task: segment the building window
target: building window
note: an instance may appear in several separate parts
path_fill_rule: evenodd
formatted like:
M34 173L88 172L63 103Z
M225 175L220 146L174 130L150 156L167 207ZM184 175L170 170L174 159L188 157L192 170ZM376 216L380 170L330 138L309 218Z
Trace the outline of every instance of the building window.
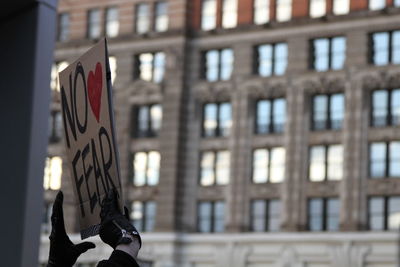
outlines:
M264 183L268 182L273 183L278 183L283 182L285 174L285 149L282 147L277 147L269 149L260 148L253 151L253 162L252 181L255 183Z
M326 130L330 129L335 130L341 129L343 124L344 112L345 105L344 104L344 97L343 93L339 93L335 94L325 94L317 95L313 96L312 101L312 130Z
M155 151L150 151L148 152L136 152L134 155L132 164L133 166L133 184L136 186L143 186L147 185L149 186L153 186L157 185L159 181L160 161L160 156L159 152Z
M341 15L349 13L350 7L350 0L334 0L333 3L333 14L336 15Z
M50 86L51 90L59 92L60 90L59 76L59 72L60 72L65 69L68 65L68 62L64 61L62 61L52 65L51 74L51 79Z
M283 133L286 117L286 100L283 98L273 99L265 100L265 99L257 101L256 108L256 115L255 132L258 134L279 133Z
M221 103L208 103L203 106L203 136L206 137L220 137L218 136L224 137L229 135L232 125L231 104L227 102Z
M42 233L50 233L51 229L51 223L52 205L49 203L44 203L43 208L42 220L41 229Z
M311 198L308 202L308 229L311 231L337 231L339 228L339 223L340 203L339 199L335 198Z
M164 78L165 66L165 52L158 52L156 53L143 53L138 55L136 61L136 68L137 72L136 76L143 80L152 82L156 83L160 83Z
M379 10L385 8L386 4L386 0L369 0L369 10Z
M230 151L205 151L201 153L200 174L200 182L201 186L224 185L229 184L230 174Z
M225 228L224 222L225 210L225 203L222 201L217 201L213 202L209 201L200 201L198 204L198 213L197 211L198 221L198 232L206 233L211 232L224 232Z
M270 0L254 0L253 7L253 15L254 13L253 19L255 24L260 25L269 22L270 18Z
M388 63L399 64L400 62L400 31L394 31L390 32L377 32L372 34L372 38L371 42L372 44L371 63L378 66L385 65L390 64Z
M142 3L136 5L136 19L135 23L136 27L136 33L141 34L149 32L150 28L150 9L149 4Z
M223 0L222 27L225 28L232 28L236 27L237 23L237 7L238 3L236 2L239 0Z
M258 232L263 232L268 231L275 232L280 230L280 224L281 204L280 200L274 199L269 200L253 200L251 203L251 219L250 217L251 225L251 231Z
M111 80L113 85L116 78L117 72L116 73L117 69L117 61L116 57L113 56L109 56L109 63L111 75Z
M325 146L320 145L316 146L311 146L310 151L309 174L310 181L314 182L318 182L328 180L341 180L343 176L343 149L342 145L331 145Z
M394 196L392 197L373 197L369 198L368 203L368 221L369 229L377 231L382 230L398 230L400 223L400 196Z
M291 19L292 7L292 0L276 0L276 20L280 22L287 21Z
M168 6L167 2L163 1L159 2L158 1L155 5L155 16L154 27L156 32L163 32L167 31L168 27L169 18L168 17Z
M309 8L309 13L310 17L315 18L321 17L325 15L326 15L326 0L310 0Z
M101 21L100 10L98 9L92 9L88 11L87 37L91 39L95 39L100 37L101 33Z
M201 29L205 31L211 30L216 28L216 22L217 4L216 0L203 0L202 3L201 25Z
M62 161L61 157L55 156L53 157L47 157L45 161L44 176L44 181L43 186L45 190L59 190L61 187L62 165Z
M117 36L119 31L119 13L118 8L115 7L111 7L106 9L105 22L105 30L106 36L111 38Z
M52 111L49 117L49 142L51 143L55 143L60 141L62 137L62 121L61 112L59 111Z
M234 57L232 49L226 48L228 49L214 50L210 50L205 52L203 57L203 61L204 71L202 76L208 80L208 81L213 82L219 80L229 80L231 77L233 66Z
M133 128L132 126L132 137L136 137L140 138L145 137L153 137L157 136L161 128L162 122L162 108L160 104L155 104L151 105L147 105L136 107L134 107L132 111L135 119L134 121L135 123Z
M371 125L377 127L381 126L396 125L400 125L400 89L394 89L392 90L377 90L372 92Z
M288 51L286 43L277 43L275 44L266 44L257 46L255 50L256 52L256 59L255 72L261 76L265 77L275 75L282 75L286 72L287 60Z
M369 170L371 178L399 177L400 177L400 141L392 141L390 142L375 142L370 144L370 155Z
M69 36L70 18L69 14L67 13L60 13L58 17L58 36L57 40L61 42L66 41L68 40Z
M139 232L150 232L154 230L155 223L156 217L156 209L157 209L155 201L150 201L144 202L138 201L134 201L131 205L131 213L130 218L132 219L132 223L136 228Z
M343 68L345 60L346 54L346 37L335 37L331 38L321 38L312 40L313 48L312 68L317 71L326 71L330 69L334 70L338 70Z
M400 5L400 0L394 0L394 3L393 3L395 7L399 7Z

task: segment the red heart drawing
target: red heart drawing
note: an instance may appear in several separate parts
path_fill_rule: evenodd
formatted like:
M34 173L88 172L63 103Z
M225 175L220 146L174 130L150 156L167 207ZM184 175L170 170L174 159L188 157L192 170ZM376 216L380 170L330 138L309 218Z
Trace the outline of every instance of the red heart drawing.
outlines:
M100 112L101 103L102 87L102 67L99 61L96 65L95 72L91 71L89 73L87 85L88 89L88 95L90 104L92 111L96 118L97 122L99 122Z

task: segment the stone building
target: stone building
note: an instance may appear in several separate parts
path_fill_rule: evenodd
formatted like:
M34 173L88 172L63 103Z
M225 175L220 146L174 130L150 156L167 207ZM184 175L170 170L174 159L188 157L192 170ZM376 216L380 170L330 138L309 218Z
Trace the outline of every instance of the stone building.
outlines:
M76 212L72 206L72 190L64 159L56 72L90 48L102 36L107 36L113 78L114 102L124 197L134 223L141 231L145 243L139 255L144 266L231 266L384 267L398 264L400 209L400 169L400 62L400 0L179 0L157 1L116 0L112 1L61 0L59 4L59 19L52 87L49 154L45 170L45 210L50 206L60 185L66 195L66 224L70 232L77 232ZM98 248L80 258L80 266L93 266L100 259L107 257L110 250L95 238ZM47 257L48 210L44 217L40 262L45 262Z

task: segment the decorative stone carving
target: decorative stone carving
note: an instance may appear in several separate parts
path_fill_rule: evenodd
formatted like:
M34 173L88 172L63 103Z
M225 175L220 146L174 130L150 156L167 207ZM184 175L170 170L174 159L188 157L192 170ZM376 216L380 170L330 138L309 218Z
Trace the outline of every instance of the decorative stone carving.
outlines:
M370 246L354 246L351 242L347 242L340 246L333 246L330 248L331 262L331 267L361 267L365 266L365 259L367 255L370 251Z
M299 258L296 252L292 247L286 246L284 247L283 248L281 254L280 252L281 257L275 262L274 266L277 267L305 267L305 264L299 260Z
M231 82L227 81L218 81L220 82L210 83L201 83L194 87L194 92L195 98L199 100L199 102L214 102L229 101L231 97L231 93L234 88Z
M230 243L225 246L217 246L215 252L215 258L216 266L220 266L241 267L246 266L247 258L251 251L251 249L247 246L238 245L237 243ZM221 257L221 255L231 255L231 257Z
M161 94L162 92L162 85L142 80L136 80L131 86L130 90L130 95L133 96L142 95L146 95Z

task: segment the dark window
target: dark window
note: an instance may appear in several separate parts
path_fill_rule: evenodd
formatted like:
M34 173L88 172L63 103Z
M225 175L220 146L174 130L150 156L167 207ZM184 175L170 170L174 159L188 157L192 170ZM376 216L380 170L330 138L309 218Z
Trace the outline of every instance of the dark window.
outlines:
M330 145L328 146L319 145L315 146L311 146L310 150L309 173L309 177L310 181L317 182L328 180L341 180L343 176L343 149L342 145Z
M286 69L287 65L287 55L288 51L286 43L277 43L275 44L266 44L257 46L255 50L256 54L256 63L254 72L260 75L265 77L275 75L281 75L285 74Z
M202 73L202 77L206 79L211 82L219 80L229 80L231 77L233 66L234 57L232 49L226 48L227 49L215 50L211 50L204 52L203 59L204 73Z
M392 90L378 90L372 92L371 125L377 127L381 126L396 125L400 125L400 89L394 89Z
M225 203L222 201L217 201L213 202L209 201L202 201L198 203L197 220L197 226L198 232L206 233L209 232L224 232L225 228L224 222L225 210Z
M313 96L312 101L312 130L323 130L332 129L334 130L341 129L343 123L345 104L344 95L341 93L329 95L330 94L318 95Z
M376 32L371 35L371 43L372 47L371 56L371 63L378 66L382 65L386 65L390 63L396 64L400 63L400 31L390 31L386 32Z
M157 2L155 5L155 14L154 27L155 31L159 32L163 32L167 31L168 27L168 20L169 22L168 13L168 4L164 1L160 2Z
M274 231L280 231L280 224L281 204L280 200L272 199L274 200L253 200L251 203L251 231L257 232Z
M69 37L70 18L68 13L60 13L58 17L58 36L57 40L62 42L63 41L67 41Z
M400 177L400 141L393 141L389 142L375 142L370 144L370 158L369 167L370 177L373 178L396 177Z
M203 137L209 137L228 136L230 133L232 122L231 108L231 104L226 102L221 103L208 103L203 106Z
M140 34L147 33L150 29L150 9L149 4L142 3L136 5L136 18L135 16L136 33Z
M42 220L41 229L43 233L49 233L51 230L51 220L52 208L52 204L50 203L44 203L43 208Z
M308 229L311 231L337 231L339 228L339 220L340 204L339 199L335 198L311 198L308 202Z
M370 230L398 230L400 223L400 196L394 196L392 197L373 197L369 198L368 203L368 224Z
M132 223L136 228L138 231L143 232L150 232L154 230L155 223L156 217L156 209L157 209L155 201L150 201L144 202L138 201L134 201L131 205L131 213L130 218L132 219Z
M50 114L49 119L49 142L51 143L55 143L60 141L62 137L62 129L63 129L61 113L60 111L54 111Z
M276 98L278 99L261 100L257 101L256 108L256 112L255 131L257 134L278 133L283 132L286 118L286 100L282 98Z
M165 52L157 52L155 53L143 53L136 56L135 65L135 78L139 78L143 80L156 83L160 83L163 80L165 71Z
M118 35L119 29L119 13L118 8L114 7L111 7L106 9L105 20L105 32L107 37L115 37Z
M149 186L153 186L157 185L159 181L160 163L160 153L157 151L151 151L147 152L135 152L132 161L132 167L133 173L132 177L134 185L139 187L147 185Z
M326 71L330 69L335 70L342 69L344 65L346 54L346 37L334 37L332 38L321 38L312 40L313 49L312 54L312 69L319 71Z
M230 151L205 151L201 153L200 174L200 183L202 186L221 185L225 185L229 183L230 173Z
M87 37L91 39L95 39L100 37L101 33L101 23L100 10L98 9L93 9L88 11Z
M153 137L158 136L162 123L162 108L160 104L154 104L152 105L146 105L133 108L134 121L135 123L133 128L132 126L132 137Z
M268 149L262 148L253 150L253 157L252 180L255 183L267 183L265 182L278 183L284 181L285 169L285 149L282 147L276 147L274 148Z

